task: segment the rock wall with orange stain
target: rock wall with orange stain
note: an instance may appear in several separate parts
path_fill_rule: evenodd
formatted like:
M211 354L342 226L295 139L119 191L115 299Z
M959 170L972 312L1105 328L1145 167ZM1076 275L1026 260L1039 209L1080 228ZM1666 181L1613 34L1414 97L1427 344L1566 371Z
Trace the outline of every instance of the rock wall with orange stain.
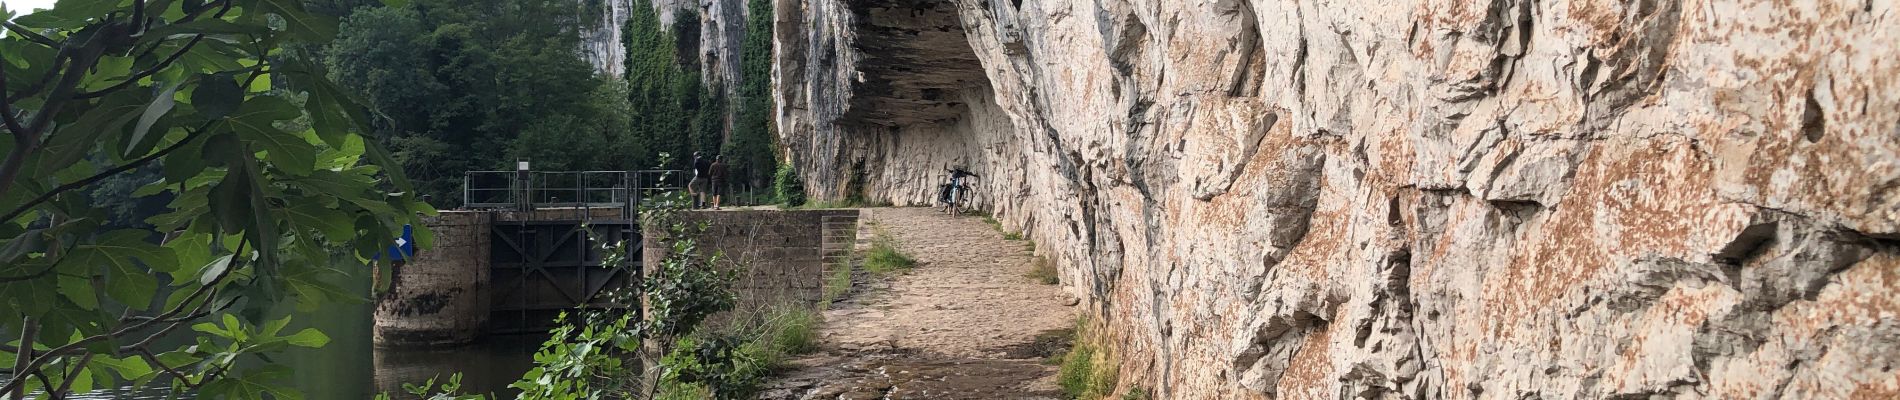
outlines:
M945 166L977 171L972 200L1062 266L1062 283L1119 342L1125 387L1140 384L1160 398L1894 398L1900 391L1900 109L1900 5L1893 1L1585 0L1369 1L1259 0L778 0L776 91L780 140L816 197L930 205Z

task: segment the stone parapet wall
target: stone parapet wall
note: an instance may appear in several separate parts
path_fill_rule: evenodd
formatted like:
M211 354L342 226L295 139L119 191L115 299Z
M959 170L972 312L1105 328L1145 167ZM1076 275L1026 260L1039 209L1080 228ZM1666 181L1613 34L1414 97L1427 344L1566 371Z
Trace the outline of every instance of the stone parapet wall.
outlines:
M705 256L722 255L717 267L741 269L734 290L739 293L740 309L754 309L791 304L803 306L813 306L822 299L824 279L824 223L826 218L855 220L859 213L855 210L732 210L728 211L687 211L678 213L681 222L692 225L705 224L706 229L695 236L700 253ZM657 265L669 252L665 236L649 234L644 237L643 256L645 265ZM646 232L659 232L659 228L645 227Z
M425 217L423 222L434 235L433 247L420 251L400 269L399 284L375 299L373 341L380 346L422 346L466 343L478 337L489 316L490 250L490 225L495 214L487 212L445 211L434 217ZM383 262L381 268L388 272L388 262Z

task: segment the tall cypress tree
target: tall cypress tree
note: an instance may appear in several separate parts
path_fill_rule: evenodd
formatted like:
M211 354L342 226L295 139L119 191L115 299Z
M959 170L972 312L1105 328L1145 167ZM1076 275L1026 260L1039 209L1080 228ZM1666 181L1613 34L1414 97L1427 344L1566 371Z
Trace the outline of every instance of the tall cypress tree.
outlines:
M763 188L777 167L770 121L771 110L770 79L772 48L772 5L770 0L750 0L746 39L742 44L741 73L736 98L728 97L724 91L706 87L690 52L696 45L700 27L692 9L679 10L672 31L664 28L657 12L647 7L634 7L624 30L623 42L626 47L626 79L628 83L633 125L626 141L619 151L637 154L635 168L684 168L692 152L723 153L733 175L734 183L746 183ZM656 165L661 153L670 154L674 164L663 166ZM731 132L727 131L726 117L735 117Z
M736 173L742 174L745 181L762 187L776 170L775 138L771 128L772 100L770 89L773 45L772 38L773 6L771 0L749 0L746 36L742 44L741 76L737 102L737 114L731 139L725 149L728 161L738 167Z
M679 165L659 165L660 154L669 153L675 161L688 156L680 153L683 149L681 116L681 103L676 94L680 74L675 62L674 39L663 27L656 11L647 6L635 6L623 30L623 43L626 49L625 70L630 107L634 113L631 117L631 130L617 150L632 153L633 164L625 167L638 169L662 167L674 168Z
M692 10L684 9L676 11L677 22L672 30L664 28L657 12L649 7L634 7L623 33L623 42L626 47L626 75L633 118L633 126L621 150L637 153L635 168L685 168L692 152L718 152L721 139L725 137L723 118L725 97L706 88L689 52L697 45L698 25ZM669 154L672 161L670 165L658 165L662 154Z

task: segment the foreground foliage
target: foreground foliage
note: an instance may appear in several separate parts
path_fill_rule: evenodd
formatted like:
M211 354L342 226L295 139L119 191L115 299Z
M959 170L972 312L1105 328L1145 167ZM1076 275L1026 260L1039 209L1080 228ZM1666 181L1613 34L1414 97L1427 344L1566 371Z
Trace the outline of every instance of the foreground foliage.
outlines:
M49 397L126 384L161 386L207 398L300 398L283 384L291 372L262 356L292 347L322 347L329 337L313 329L290 329L292 319L272 310L277 303L293 302L304 312L323 304L357 300L357 293L328 283L343 267L356 268L391 242L391 233L433 209L414 199L388 151L361 136L369 124L354 100L333 84L323 66L293 55L293 49L327 43L337 31L336 20L306 11L298 0L63 0L52 9L21 16L0 9L7 33L0 40L0 121L10 140L0 141L0 274L0 361L9 365L0 394L20 398L33 391ZM170 200L136 221L125 220L143 213L96 209L88 193ZM418 230L418 241L429 242L428 231Z

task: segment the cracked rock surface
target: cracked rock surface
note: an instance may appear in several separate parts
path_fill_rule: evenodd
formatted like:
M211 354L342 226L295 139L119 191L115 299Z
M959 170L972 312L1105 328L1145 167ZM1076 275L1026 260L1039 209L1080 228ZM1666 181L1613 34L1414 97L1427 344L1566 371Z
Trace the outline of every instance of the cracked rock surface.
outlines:
M1160 398L1900 398L1900 161L1900 4L1891 1L1529 0L1346 2L1312 0L777 0L775 92L780 139L816 197L928 205L948 165L976 171L971 199L1060 265L1063 285L1116 341L1124 389L1139 383Z

